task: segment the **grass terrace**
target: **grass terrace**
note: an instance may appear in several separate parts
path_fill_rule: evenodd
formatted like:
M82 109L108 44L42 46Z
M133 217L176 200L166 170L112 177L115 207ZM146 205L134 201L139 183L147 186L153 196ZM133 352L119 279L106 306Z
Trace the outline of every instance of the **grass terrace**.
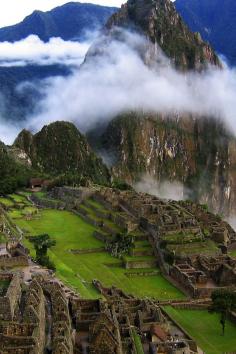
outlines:
M203 254L207 255L216 254L219 250L217 246L214 241L210 240L205 240L207 241L199 242L192 242L183 244L175 245L170 245L170 244L166 247L170 250L175 250L175 252L181 255Z
M9 199L4 197L0 197L0 203L4 206L8 207L12 207L14 206L14 202L13 201Z
M225 334L226 335L222 336L222 329L219 320L219 314L211 314L206 310L194 310L176 309L170 306L164 308L170 316L187 331L188 334L194 338L197 342L200 348L207 354L220 354L228 352L235 352L236 346L236 326L231 322L227 320Z
M12 194L8 196L14 201L14 202L22 204L27 204L29 205L30 203L24 195L18 194Z
M16 214L18 216L14 221L20 228L26 232L26 236L47 233L56 241L56 246L49 251L49 255L55 264L57 269L57 274L64 282L73 287L84 297L91 298L98 298L99 295L91 283L95 279L99 280L106 286L115 286L122 289L126 292L142 298L147 297L162 299L181 299L185 297L179 290L172 285L159 273L142 276L142 269L135 269L135 273L140 271L140 277L137 273L134 277L127 277L127 272L131 271L124 268L122 260L112 257L107 251L96 251L104 247L104 243L96 239L93 234L97 228L91 225L78 216L70 212L48 209L42 210L36 216L29 220ZM24 242L34 257L34 250L32 244L25 237ZM79 254L73 253L69 250L85 250L85 254ZM112 228L117 227L113 222L108 220L109 226ZM94 253L86 253L86 249L94 249ZM134 260L139 257L130 257ZM151 259L148 256L143 259ZM158 267L154 269L158 272Z

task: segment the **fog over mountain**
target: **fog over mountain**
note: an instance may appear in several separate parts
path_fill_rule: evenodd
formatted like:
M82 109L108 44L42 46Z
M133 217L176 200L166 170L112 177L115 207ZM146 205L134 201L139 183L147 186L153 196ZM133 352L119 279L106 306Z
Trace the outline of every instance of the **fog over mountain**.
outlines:
M0 29L0 81L1 85L0 89L1 101L1 119L14 122L13 125L20 121L26 119L26 116L36 109L35 105L40 98L32 86L32 83L37 89L40 80L51 77L58 76L65 76L71 73L74 66L80 65L88 48L92 42L91 33L96 34L96 31L102 28L111 14L116 10L115 8L99 6L92 4L69 3L46 13L40 11L36 11L22 22L16 25Z
M134 33L122 31L121 41L112 39L107 45L107 37L99 38L99 43L94 43L94 48L100 47L101 51L98 56L92 53L93 47L91 48L89 57L81 68L74 69L72 74L66 77L58 77L44 80L39 91L44 97L37 108L40 112L27 118L27 126L37 130L45 124L52 122L56 118L70 120L76 123L82 131L87 131L98 123L107 122L121 112L132 110L140 110L171 114L186 113L217 117L224 120L232 131L236 134L235 115L236 83L236 74L234 69L210 67L205 73L182 73L175 70L160 49L160 66L148 68L142 58L143 51L149 44L144 37Z

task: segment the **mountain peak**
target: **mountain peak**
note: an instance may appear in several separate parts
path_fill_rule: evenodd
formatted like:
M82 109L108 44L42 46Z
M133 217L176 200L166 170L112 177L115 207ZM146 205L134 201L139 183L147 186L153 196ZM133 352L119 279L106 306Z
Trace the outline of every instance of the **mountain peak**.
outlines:
M198 34L190 31L180 16L176 11L175 7L170 0L129 0L126 4L122 6L121 10L114 14L109 20L107 24L107 28L110 29L115 26L127 28L135 28L143 33L154 43L159 45L167 56L172 59L176 67L183 69L200 69L204 66L209 64L216 65L220 65L218 58L213 49L206 43L205 43L200 39Z

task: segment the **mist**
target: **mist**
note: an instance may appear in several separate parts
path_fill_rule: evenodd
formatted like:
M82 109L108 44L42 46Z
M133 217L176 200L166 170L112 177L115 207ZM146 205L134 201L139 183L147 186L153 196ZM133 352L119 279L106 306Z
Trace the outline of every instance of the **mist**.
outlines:
M222 69L210 67L205 71L201 73L192 72L188 73L180 73L172 67L169 61L158 47L158 65L152 66L146 66L145 52L151 45L145 38L133 33L123 32L122 41L114 40L109 41L106 37L97 42L90 50L85 62L80 69L75 69L72 75L66 78L55 78L48 81L46 91L44 87L44 98L39 107L40 114L35 115L29 119L28 124L33 129L40 129L43 125L59 119L73 121L84 132L92 128L96 123L107 122L120 113L132 110L162 113L175 116L189 113L199 117L203 116L219 118L224 120L230 130L236 134L235 112L236 92L236 70L227 68Z
M40 40L40 38L36 35L31 35L24 39L13 43L9 42L0 42L0 66L5 67L35 65L49 65L58 64L79 66L84 59L84 57L90 46L93 38L87 38L85 42L65 41L60 38L52 38L46 43Z
M167 199L176 200L176 201L188 199L188 192L185 188L182 183L175 181L164 181L160 182L148 175L143 175L138 182L133 185L134 189L138 192L148 193L149 194L153 195L162 199Z
M70 76L50 78L35 87L43 98L38 104L33 115L26 118L22 126L36 132L44 125L57 120L66 120L74 122L82 132L86 132L99 123L107 123L120 113L133 110L165 114L169 116L180 117L184 114L193 114L195 118L205 116L223 120L232 133L236 133L235 107L236 97L236 70L225 67L222 69L214 67L209 67L202 73L191 72L185 73L175 70L168 59L164 55L159 47L154 46L145 38L136 33L132 33L121 30L119 36L111 37L105 35L96 40L90 49L83 64L75 66ZM67 53L68 43L62 41L60 52ZM60 55L54 52L50 60L56 60ZM42 59L42 55L36 54L37 61L50 59ZM82 62L80 55L78 55L78 64ZM156 60L151 60L154 52ZM85 56L85 48L81 51Z

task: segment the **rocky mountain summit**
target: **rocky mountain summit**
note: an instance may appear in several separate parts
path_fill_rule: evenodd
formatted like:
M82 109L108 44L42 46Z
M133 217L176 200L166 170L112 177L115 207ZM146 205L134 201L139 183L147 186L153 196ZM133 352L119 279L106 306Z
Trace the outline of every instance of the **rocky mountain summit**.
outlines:
M111 178L110 172L99 157L93 152L86 139L72 123L66 122L56 122L42 128L42 130L34 135L29 131L25 130L21 131L12 146L7 146L0 141L0 195L11 193L20 188L28 186L31 178L36 176L47 178L58 183L73 185L74 184L89 184L90 182L105 185L109 185Z
M231 214L236 208L235 181L235 170L236 142L233 136L229 134L223 123L213 117L201 117L179 112L171 114L155 114L148 112L133 112L123 113L110 123L96 144L101 149L113 155L113 170L116 176L122 177L130 183L134 183L147 174L159 183L164 180L181 182L187 191L187 196L199 202L208 204L212 210L227 215ZM209 64L220 67L219 60L214 51L207 43L203 42L199 35L190 31L176 11L174 6L170 0L157 0L153 1L129 0L118 13L113 15L107 23L108 35L116 31L117 26L127 29L136 30L147 38L152 48L158 52L160 47L178 70L204 70Z
M169 0L129 0L126 4L122 6L121 10L116 13L108 20L107 27L110 30L116 26L130 29L134 29L145 35L153 44L159 46L178 68L187 69L200 69L206 64L219 65L219 61L214 51L207 43L203 42L201 38L198 34L191 32L175 9L173 3Z

